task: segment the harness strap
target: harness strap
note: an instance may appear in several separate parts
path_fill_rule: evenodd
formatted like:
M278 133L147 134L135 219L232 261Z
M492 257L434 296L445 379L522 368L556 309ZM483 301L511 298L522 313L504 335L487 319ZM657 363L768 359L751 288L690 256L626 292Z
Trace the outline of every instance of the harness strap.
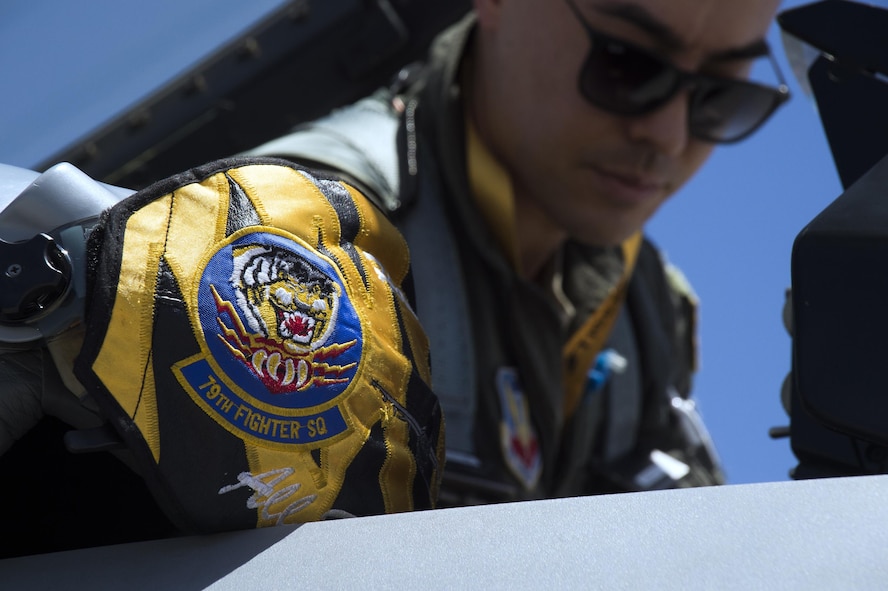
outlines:
M474 336L471 331L466 289L454 236L441 221L445 214L439 191L435 185L436 174L423 177L421 189L423 198L418 199L410 213L398 226L407 241L410 252L417 299L417 314L429 337L432 362L432 389L438 396L445 413L447 428L446 446L449 459L473 463L474 453L473 430L477 393Z
M601 452L606 462L624 456L633 450L637 442L643 404L641 378L641 364L632 319L626 306L622 306L608 340L608 345L625 360L621 371L615 371L607 384L607 397L608 417L603 444Z

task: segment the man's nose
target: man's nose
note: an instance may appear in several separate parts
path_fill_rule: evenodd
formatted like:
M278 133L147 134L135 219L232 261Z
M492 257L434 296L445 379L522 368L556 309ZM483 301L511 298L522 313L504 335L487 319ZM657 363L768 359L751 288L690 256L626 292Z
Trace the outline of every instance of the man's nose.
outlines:
M668 156L677 157L686 149L689 140L688 121L689 93L686 89L677 93L669 102L657 109L645 115L626 118L626 124L629 137L634 141L649 145L658 152Z

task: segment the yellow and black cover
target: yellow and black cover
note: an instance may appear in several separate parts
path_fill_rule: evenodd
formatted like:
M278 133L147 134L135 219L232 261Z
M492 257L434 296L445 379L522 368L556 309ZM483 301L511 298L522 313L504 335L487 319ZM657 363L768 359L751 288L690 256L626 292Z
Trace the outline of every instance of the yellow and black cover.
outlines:
M160 182L133 195L110 210L90 242L92 290L87 312L88 335L77 364L77 373L136 456L139 469L161 506L186 531L215 531L317 520L337 509L359 516L434 507L443 459L443 418L430 384L427 339L401 289L410 268L405 240L381 213L352 186L281 160L240 158L215 162Z

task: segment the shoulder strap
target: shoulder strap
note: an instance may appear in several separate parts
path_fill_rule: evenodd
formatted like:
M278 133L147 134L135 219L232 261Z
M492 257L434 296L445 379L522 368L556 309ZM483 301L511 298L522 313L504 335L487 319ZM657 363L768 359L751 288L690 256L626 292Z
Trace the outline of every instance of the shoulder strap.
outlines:
M432 361L432 389L438 396L447 420L446 441L448 460L475 464L473 433L477 391L474 336L471 327L466 285L455 238L447 223L443 223L445 215L437 173L429 170L421 177L419 189L422 195L397 224L408 244L417 301L417 314L429 338Z
M629 297L640 329L645 335L638 340L642 358L648 360L645 376L645 391L649 394L642 419L643 436L652 441L657 441L663 451L668 451L686 464L691 471L680 479L679 486L724 483L724 478L716 450L689 394L690 383L695 364L693 352L688 349L693 346L693 310L689 298L692 293L688 285L677 291L674 274L660 252L646 240L639 259L638 280L634 295L631 289ZM659 355L653 350L654 346L661 351Z
M449 458L472 462L474 457L473 431L476 389L474 340L471 331L465 285L454 235L442 221L445 216L440 187L431 160L424 163L427 168L419 180L422 197L402 208L407 199L402 199L401 165L398 136L402 121L399 111L393 106L394 94L387 89L375 94L319 120L297 128L293 133L258 147L246 154L254 156L277 156L342 172L375 195L380 205L388 212L408 243L419 319L429 337L433 371L433 390L438 396L447 418L447 446ZM407 143L416 143L415 130L408 129Z

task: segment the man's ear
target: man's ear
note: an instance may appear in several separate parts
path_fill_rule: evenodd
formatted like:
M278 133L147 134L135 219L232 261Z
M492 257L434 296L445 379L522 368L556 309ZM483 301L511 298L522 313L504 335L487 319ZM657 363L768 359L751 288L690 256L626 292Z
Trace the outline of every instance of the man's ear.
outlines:
M486 28L495 27L499 17L502 6L507 0L473 0L474 8L478 21L481 26Z

